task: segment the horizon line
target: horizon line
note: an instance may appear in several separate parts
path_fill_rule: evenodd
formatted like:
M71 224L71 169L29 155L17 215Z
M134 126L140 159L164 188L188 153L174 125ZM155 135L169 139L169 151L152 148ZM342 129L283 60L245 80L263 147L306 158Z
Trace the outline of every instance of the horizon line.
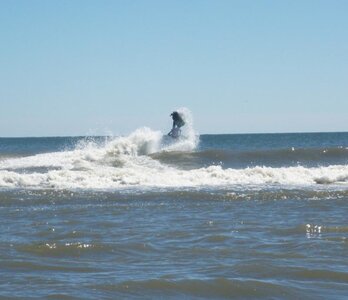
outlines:
M265 134L263 135L280 134L310 134L331 133L348 133L348 131L308 131L294 132L288 131L290 132L256 132L234 133L198 133L199 136L208 135L260 135ZM85 134L87 135L58 135L36 136L0 136L0 139L6 139L27 138L72 138L93 137L120 137L128 135L132 133L129 133L125 135L91 135Z

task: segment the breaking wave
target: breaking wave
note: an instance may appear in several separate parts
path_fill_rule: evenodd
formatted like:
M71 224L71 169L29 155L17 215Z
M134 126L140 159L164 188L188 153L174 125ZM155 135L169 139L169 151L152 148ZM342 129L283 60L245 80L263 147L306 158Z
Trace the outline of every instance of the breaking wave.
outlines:
M166 188L194 188L211 187L260 186L278 185L283 186L296 186L324 184L348 185L348 164L337 164L326 166L307 167L299 165L274 167L259 165L240 168L227 167L222 164L213 163L216 157L221 161L231 159L232 155L228 151L210 150L199 152L195 152L198 142L198 137L193 128L189 110L181 110L188 122L182 137L176 140L148 128L139 128L128 136L109 139L103 142L85 141L80 143L72 150L39 154L25 157L5 158L0 161L0 188L76 189ZM313 150L292 151L287 151L272 153L279 156L310 155L307 151L313 151L318 156L323 151ZM239 154L239 161L243 155L249 160L253 157L262 157L270 155L262 152ZM346 156L346 149L329 149L328 154ZM205 162L195 164L194 159Z
M188 151L164 152L154 153L151 157L158 160L163 163L174 165L184 165L197 167L201 167L214 164L218 164L226 168L242 168L259 166L280 167L301 166L312 167L336 165L344 165L348 163L348 148L338 147L340 148L325 148L303 149L278 149L251 151L240 151L228 149L208 149L190 152Z

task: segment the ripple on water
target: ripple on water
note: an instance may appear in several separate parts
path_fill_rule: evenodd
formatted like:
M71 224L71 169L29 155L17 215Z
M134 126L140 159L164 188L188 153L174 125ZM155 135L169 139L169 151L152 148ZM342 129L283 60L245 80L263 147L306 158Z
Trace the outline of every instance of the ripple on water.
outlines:
M235 298L239 299L244 298L268 297L268 299L273 297L290 298L298 297L298 291L296 288L283 285L274 281L256 280L245 280L218 278L210 280L197 280L193 279L181 280L166 280L161 279L138 281L127 281L115 284L97 285L90 286L91 288L115 294L119 296L131 295L140 298L145 296L152 297L159 296L169 298L173 297L178 298L182 297L187 298L199 297L210 298Z

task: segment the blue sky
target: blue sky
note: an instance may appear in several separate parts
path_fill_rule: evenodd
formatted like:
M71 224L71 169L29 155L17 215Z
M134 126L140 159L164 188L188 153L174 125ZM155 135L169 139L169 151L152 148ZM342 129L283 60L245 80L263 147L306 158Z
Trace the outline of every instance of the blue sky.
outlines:
M0 136L39 136L105 134L126 134L144 125L157 130L168 131L171 125L169 114L175 108L185 106L192 111L197 131L203 133L290 132L323 131L348 131L348 1L204 1L150 1L95 1L78 0L61 1L4 1L0 2Z

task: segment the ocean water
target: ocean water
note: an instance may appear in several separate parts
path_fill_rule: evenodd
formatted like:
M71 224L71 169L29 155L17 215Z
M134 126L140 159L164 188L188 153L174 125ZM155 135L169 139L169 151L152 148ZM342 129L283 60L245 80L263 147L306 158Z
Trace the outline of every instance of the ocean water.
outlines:
M0 299L208 299L348 299L348 133L268 134L233 135L198 135L188 126L182 139L174 140L148 128L141 128L123 137L0 138Z

